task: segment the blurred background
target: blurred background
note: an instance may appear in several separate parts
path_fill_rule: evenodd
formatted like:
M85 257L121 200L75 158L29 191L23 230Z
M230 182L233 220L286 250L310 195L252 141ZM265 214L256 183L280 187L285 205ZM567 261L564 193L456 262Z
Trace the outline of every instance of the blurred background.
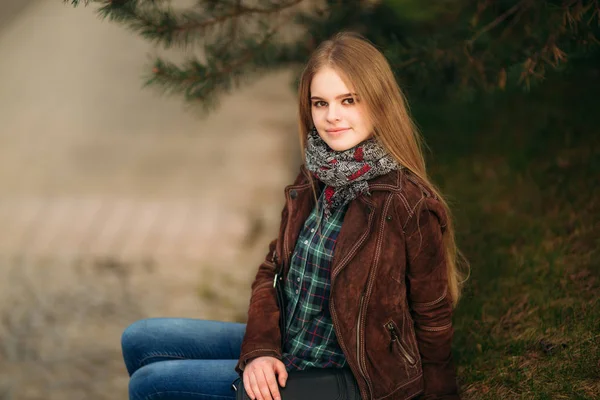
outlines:
M127 398L127 375L121 359L120 334L127 325L140 318L166 316L245 322L252 278L278 228L284 187L292 182L302 161L297 137L295 83L302 63L318 43L341 29L357 26L386 53L409 100L414 117L429 146L426 152L430 174L446 195L455 214L458 244L471 263L471 273L455 316L455 357L464 399L600 399L599 215L600 139L600 65L597 49L598 2L460 1L444 1L426 6L414 1L280 1L298 18L279 35L281 47L260 47L261 25L250 24L246 34L195 32L211 39L215 48L173 46L190 38L175 35L178 20L159 20L140 28L134 8L99 5L76 7L57 0L2 0L0 7L0 368L0 400ZM264 51L234 78L205 85L195 84L222 59L226 65L244 51L237 44ZM181 10L202 2L174 1ZM144 86L145 81L174 95L168 96ZM196 64L184 64L189 53L201 60Z
M278 227L278 218L284 202L283 189L297 174L299 163L295 102L288 71L271 74L222 101L220 110L202 118L177 98L167 98L142 88L141 69L154 47L117 25L99 20L92 8L74 9L56 1L1 0L0 5L0 224L0 399L105 399L127 398L126 372L120 360L120 334L126 325L142 317L175 316L225 320L244 320L250 292L250 281Z

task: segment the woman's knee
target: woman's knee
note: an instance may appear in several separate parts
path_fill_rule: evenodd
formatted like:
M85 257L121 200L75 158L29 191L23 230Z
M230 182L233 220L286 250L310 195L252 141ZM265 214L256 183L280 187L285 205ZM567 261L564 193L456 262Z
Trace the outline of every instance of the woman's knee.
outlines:
M134 322L125 328L122 335L121 340L122 347L128 347L133 344L139 341L140 337L141 337L147 334L149 320L143 319Z
M245 330L245 324L207 320L172 318L151 318L137 321L133 323L124 330L121 339L123 357L130 376L142 366L159 361L189 359L239 359L239 351Z
M160 363L146 365L138 369L132 373L129 383L129 400L148 400L156 394L156 387L155 382L162 376L160 371L161 367Z
M123 332L121 338L121 345L123 357L130 376L141 366L140 361L145 355L146 352L152 347L152 343L149 343L156 334L157 327L160 323L160 320L156 319L145 319L132 322Z
M234 370L235 360L169 360L168 361L151 363L141 367L131 376L129 384L129 400L134 400L189 399L196 399L200 400L213 399L235 398L235 393L231 387L231 383L238 376Z
M157 338L163 337L166 331L168 331L173 319L163 318L149 318L136 321L129 325L124 331L121 338L121 344L123 348L127 348L140 347L140 345L153 345Z

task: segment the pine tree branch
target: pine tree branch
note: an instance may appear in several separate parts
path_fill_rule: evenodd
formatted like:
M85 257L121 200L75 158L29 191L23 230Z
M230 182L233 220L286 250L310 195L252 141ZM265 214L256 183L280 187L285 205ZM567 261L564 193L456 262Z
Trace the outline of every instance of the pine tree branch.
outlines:
M474 35L472 38L467 41L467 45L472 46L475 41L482 35L487 32L493 29L505 20L510 16L515 13L521 9L526 7L532 0L523 0L512 7L504 13L497 17L495 20L488 24Z
M71 3L75 7L79 6L82 2L86 7L91 3L116 4L131 2L145 2L154 4L163 3L170 0L63 0L64 3Z
M190 60L180 67L158 58L152 69L152 75L146 85L159 85L163 91L174 93L184 93L187 100L198 100L206 112L213 107L218 99L219 94L228 92L233 88L238 87L240 78L247 78L260 72L281 64L285 59L286 46L277 47L272 41L275 35L287 21L283 21L266 32L259 42L247 41L245 47L239 50L240 44L229 43L234 47L227 52L215 51L215 47L221 49L223 44L205 46L205 53L208 59L204 64L195 59Z
M415 57L413 57L409 59L398 64L394 64L393 67L399 69L401 69L413 64L419 61L419 58Z
M241 1L237 4L233 10L227 13L208 19L200 21L196 20L190 18L188 22L173 26L172 29L177 32L196 30L202 32L208 28L222 23L228 20L251 14L255 14L270 15L275 14L300 3L305 0L293 0L271 8L263 8L249 7L241 5ZM157 31L161 32L165 30L165 27L157 27Z
M599 0L464 0L451 10L428 22L393 18L388 4L405 0L356 0L350 1L328 0L308 4L308 0L196 0L194 6L186 10L171 10L169 0L63 0L66 4L97 4L101 16L123 24L147 39L169 46L196 42L206 58L203 62L196 59L177 65L162 59L155 60L147 83L167 91L181 93L189 100L197 101L205 108L211 107L221 94L226 93L264 72L286 65L304 62L320 41L341 30L355 30L363 33L385 52L394 70L414 95L459 92L466 94L518 86L526 87L543 79L546 70L559 69L574 55L587 57L597 53L600 21ZM268 28L283 19L291 20L306 33L292 43L275 43L275 33L289 31ZM292 8L303 3L309 7ZM417 0L411 0L417 8Z
M276 4L269 2L271 6L261 7L243 5L242 1L235 1L230 4L219 4L218 10L212 10L208 7L197 7L203 11L187 10L177 14L171 9L158 7L164 0L146 0L146 4L137 0L69 0L75 6L84 1L86 5L90 2L96 2L104 4L98 11L102 18L107 18L112 21L128 23L130 29L140 34L147 39L160 43L167 47L177 44L184 46L190 44L193 38L205 39L205 36L218 27L230 23L230 34L239 30L239 18L258 16L262 18L267 18L299 4L306 0L289 0Z

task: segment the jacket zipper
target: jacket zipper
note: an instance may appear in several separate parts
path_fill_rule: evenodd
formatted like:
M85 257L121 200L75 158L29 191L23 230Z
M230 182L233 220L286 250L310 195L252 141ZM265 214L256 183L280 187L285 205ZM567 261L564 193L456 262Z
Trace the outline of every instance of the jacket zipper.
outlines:
M335 331L339 333L339 328L336 321L337 314L335 312L335 308L333 292L332 290L330 293L330 309L332 313L332 319ZM366 380L368 387L368 389L372 391L370 383L366 378L364 374L360 365L360 353L357 353L357 359L359 372L362 378ZM345 354L349 354L348 350L344 342L341 337L338 337L338 341L340 346ZM357 379L358 384L360 389L362 389L362 386L359 380ZM357 330L357 342L358 344L359 335ZM364 397L362 391L361 392L361 397ZM359 345L357 344L357 350L359 350ZM362 295L361 297L361 305L362 303ZM369 398L368 396L364 398ZM359 308L360 311L360 305Z
M359 372L367 384L368 393L366 398L370 398L370 395L373 391L371 383L367 378L361 366L360 345L360 323L361 311L364 293L361 293L361 298L359 308L359 318L357 324L357 360ZM337 315L335 311L335 308L333 292L333 284L330 293L330 309L335 332L339 332L339 327L337 324ZM370 229L368 229L359 240L356 246L360 246L365 241ZM341 337L338 337L338 341L345 354L348 354L348 350L346 347L344 342ZM339 264L343 266L348 262L347 257ZM369 216L368 226L371 227L372 215ZM339 265L338 270L343 268ZM360 389L362 385L358 382ZM334 269L332 265L332 273ZM363 394L361 390L361 397Z
M363 322L362 319L362 308L365 296L370 293L373 284L373 280L370 273L366 285L361 294L359 306L359 312L357 324L357 358L359 370L363 376L367 384L370 393L372 396L373 390L372 384L367 375L367 371L366 362L364 356L361 352L361 326ZM384 207L384 216L387 211L389 200ZM371 226L372 216L370 212L369 217L369 227ZM378 246L381 244L378 242ZM372 211L372 208L369 209Z
M357 321L356 336L356 345L357 357L359 361L359 368L360 372L364 374L364 373L360 364L360 357L359 359L360 351L360 322L362 314L362 307L364 296L363 292L361 295L359 303L359 312Z
M368 388L371 394L373 391L372 386L370 380L367 379L366 368L366 362L364 361L364 357L362 357L361 349L360 345L361 345L360 327L362 322L362 314L363 316L362 310L365 296L365 292L363 291L360 298L359 305L359 311L357 323L357 358L359 370L365 379L367 383Z
M390 333L391 339L389 345L389 352L391 353L393 350L393 346L394 342L396 342L401 352L406 359L411 365L415 365L415 360L408 352L404 347L401 342L399 336L396 331L395 327L390 320L386 326Z
M363 375L364 377L365 373L363 369L363 365L361 365L361 359L360 354L361 356L360 347L360 326L362 315L362 308L364 297L364 291L361 295L359 303L359 312L357 322L357 326L356 330L357 334L356 341L356 346L358 365L360 371Z

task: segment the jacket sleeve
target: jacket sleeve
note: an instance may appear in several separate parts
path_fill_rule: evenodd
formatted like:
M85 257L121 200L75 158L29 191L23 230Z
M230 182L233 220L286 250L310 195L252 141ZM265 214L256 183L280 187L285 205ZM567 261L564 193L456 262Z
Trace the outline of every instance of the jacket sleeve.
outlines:
M281 347L281 334L279 326L279 308L277 304L276 292L273 285L275 273L281 258L275 254L278 247L278 238L270 243L268 252L265 259L259 267L251 288L251 294L246 329L242 343L240 357L235 367L236 372L241 376L246 365L253 358L264 356L272 356L282 360ZM298 173L292 185L297 185L304 182L305 178L302 164ZM282 223L287 218L288 214L287 202L283 207L281 214Z
M417 210L409 219L405 227L407 258L406 272L408 301L415 328L417 342L422 362L424 386L424 392L420 400L460 400L453 361L451 345L453 336L452 315L452 302L448 290L447 266L442 236L446 225L446 215L442 204L434 198L424 197L415 208Z
M279 325L279 310L276 299L275 289L273 285L276 267L273 257L278 239L274 239L269 246L269 252L260 266L251 287L251 295L245 334L241 346L241 355L235 367L236 372L241 376L248 361L254 358L262 356L272 356L281 359L281 339Z

